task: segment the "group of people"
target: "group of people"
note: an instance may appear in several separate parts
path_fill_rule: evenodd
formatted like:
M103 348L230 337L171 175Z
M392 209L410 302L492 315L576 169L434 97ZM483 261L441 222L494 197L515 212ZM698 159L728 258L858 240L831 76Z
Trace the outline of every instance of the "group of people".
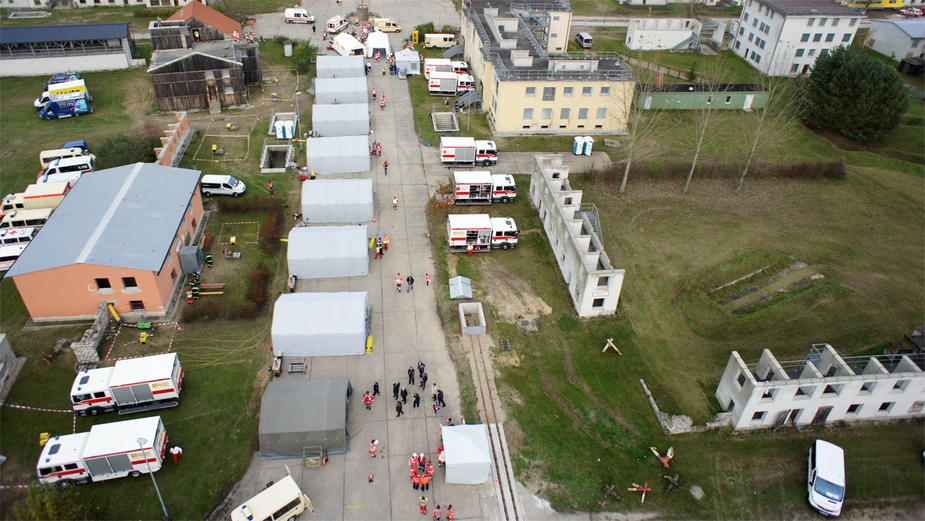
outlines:
M389 239L388 235L380 231L377 236L373 245L375 253L375 259L379 259L383 257L385 252L387 252L389 247Z
M443 511L438 503L432 513L432 517L434 521L442 521ZM425 515L427 512L427 497L422 495L419 499L420 514ZM452 503L446 508L447 520L452 521L455 515L454 513Z
M374 157L379 156L381 157L382 153L382 147L380 143L374 141L370 146L370 157Z
M415 452L409 460L409 472L412 483L415 490L427 491L433 477L434 469L434 465L426 456L423 452L419 454Z

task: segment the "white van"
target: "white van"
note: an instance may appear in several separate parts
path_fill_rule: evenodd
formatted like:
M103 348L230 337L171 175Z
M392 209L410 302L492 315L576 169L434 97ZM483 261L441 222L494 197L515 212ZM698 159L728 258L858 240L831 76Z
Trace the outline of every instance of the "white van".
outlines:
M232 521L275 521L279 520L288 521L294 519L307 509L314 513L313 507L310 500L300 489L290 474L285 477L233 510L230 517Z
M374 18L373 21L374 28L382 32L393 32L397 33L401 31L401 26L391 18Z
M0 272L5 272L9 270L28 245L29 244L18 244L14 245L10 245L0 246Z
M49 163L45 170L39 173L37 183L68 182L72 185L79 179L82 174L93 171L95 167L95 156L89 155L82 155L80 156L56 159Z
M36 229L33 227L29 227L25 228L13 228L0 230L0 245L7 246L5 245L25 244L29 243L34 237L36 233Z
M344 17L340 16L334 16L327 21L326 26L326 31L330 34L334 34L338 33L343 30L348 26L348 23Z
M229 195L237 197L245 193L246 189L246 184L232 176L228 175L204 175L200 183L202 194L208 197L214 195Z
M450 48L456 44L456 37L452 34L441 34L425 34L423 45L426 48Z
M38 227L44 225L51 216L54 209L46 208L32 210L28 209L24 210L16 210L5 214L0 221L0 229Z
M582 49L589 49L592 47L593 39L589 33L581 32L576 35L575 40L576 44Z
M63 149L45 150L40 152L40 158L41 168L44 169L55 159L75 157L85 155L85 151L80 148L75 147L71 148ZM95 161L95 156L91 154L92 157Z
M824 515L836 517L840 515L845 496L846 484L844 450L834 444L821 440L816 440L809 450L808 463L808 499L810 506Z
M284 19L286 23L300 23L313 24L315 21L315 17L309 14L305 9L299 8L286 8L284 14Z

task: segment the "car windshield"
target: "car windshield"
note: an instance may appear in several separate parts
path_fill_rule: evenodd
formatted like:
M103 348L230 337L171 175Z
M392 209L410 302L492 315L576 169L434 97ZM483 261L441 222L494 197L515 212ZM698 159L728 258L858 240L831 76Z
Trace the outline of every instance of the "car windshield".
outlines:
M816 477L814 488L815 492L833 501L841 501L844 496L844 487L830 482L824 479Z
M233 177L230 177L228 181L228 185L229 185L233 188L237 186L239 184L239 180Z

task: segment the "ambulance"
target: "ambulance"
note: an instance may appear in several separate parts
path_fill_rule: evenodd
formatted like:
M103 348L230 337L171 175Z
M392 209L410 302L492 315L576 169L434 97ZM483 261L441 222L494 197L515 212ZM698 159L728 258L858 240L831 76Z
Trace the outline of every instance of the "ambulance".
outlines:
M487 171L456 171L454 175L454 204L461 205L489 204L493 202L510 203L516 198L516 185L512 175L494 175Z
M290 474L289 474L233 510L230 517L232 521L275 521L279 520L286 521L293 520L306 510L314 512L311 501L302 491ZM290 470L286 466L287 474Z
M480 165L485 167L497 164L498 160L498 154L497 147L494 141L486 140L476 140L471 137L441 137L440 143L441 151L441 161L442 165L471 166Z
M493 218L486 214L454 214L448 216L447 225L447 239L450 250L454 252L468 252L468 246L472 244L474 252L487 252L494 248L506 250L516 247L518 239L518 233L516 225L511 217Z
M118 361L113 367L90 369L85 369L78 374L73 383L70 396L73 410L81 416L91 415L95 416L105 412L118 411L120 415L177 406L184 376L184 371L176 353L164 354Z

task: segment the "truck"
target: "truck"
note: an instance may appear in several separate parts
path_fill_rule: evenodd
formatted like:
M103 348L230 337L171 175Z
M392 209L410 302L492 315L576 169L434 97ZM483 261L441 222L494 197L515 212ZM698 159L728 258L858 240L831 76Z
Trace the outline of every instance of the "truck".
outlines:
M69 182L57 182L53 183L30 184L23 193L12 193L3 198L2 205L2 210L4 213L11 210L32 209L41 209L46 208L55 209L60 203L70 190L71 186Z
M423 44L424 48L449 48L456 45L456 38L454 34L444 34L425 34Z
M494 202L508 203L516 199L516 185L512 175L494 175L487 171L456 171L454 175L454 205L465 205L490 204Z
M54 436L45 443L36 466L36 477L41 484L56 484L64 486L109 480L129 476L138 477L143 474L160 470L164 461L168 439L168 435L160 416L96 425L88 432Z
M475 89L475 80L471 75L465 74L457 74L453 72L444 72L432 71L428 80L429 93L432 95L455 96L459 93Z
M76 376L71 389L72 409L81 416L91 415L95 416L105 412L116 411L121 415L177 406L185 372L176 353L163 354L117 361L113 367L90 369L84 369Z
M494 142L489 140L476 140L471 137L441 137L441 163L445 165L470 166L480 165L486 167L497 163L498 159L496 146Z
M84 80L78 78L77 80L64 82L50 85L47 90L43 92L41 96L34 101L34 107L40 111L44 110L50 101L61 101L85 99L91 103L93 99L88 91Z
M450 214L447 221L447 238L450 251L455 252L466 252L471 244L474 252L487 252L494 248L506 250L517 247L518 233L515 222L511 217L493 218L486 214Z
M425 58L424 63L424 74L425 78L430 79L431 72L453 72L452 60L440 58Z
M53 96L39 112L39 117L46 120L80 116L80 115L93 113L93 109L89 104L89 99L87 95L79 98L71 98L56 100Z
M364 55L365 47L355 37L347 33L342 33L335 36L332 41L333 50L342 56L360 56Z

